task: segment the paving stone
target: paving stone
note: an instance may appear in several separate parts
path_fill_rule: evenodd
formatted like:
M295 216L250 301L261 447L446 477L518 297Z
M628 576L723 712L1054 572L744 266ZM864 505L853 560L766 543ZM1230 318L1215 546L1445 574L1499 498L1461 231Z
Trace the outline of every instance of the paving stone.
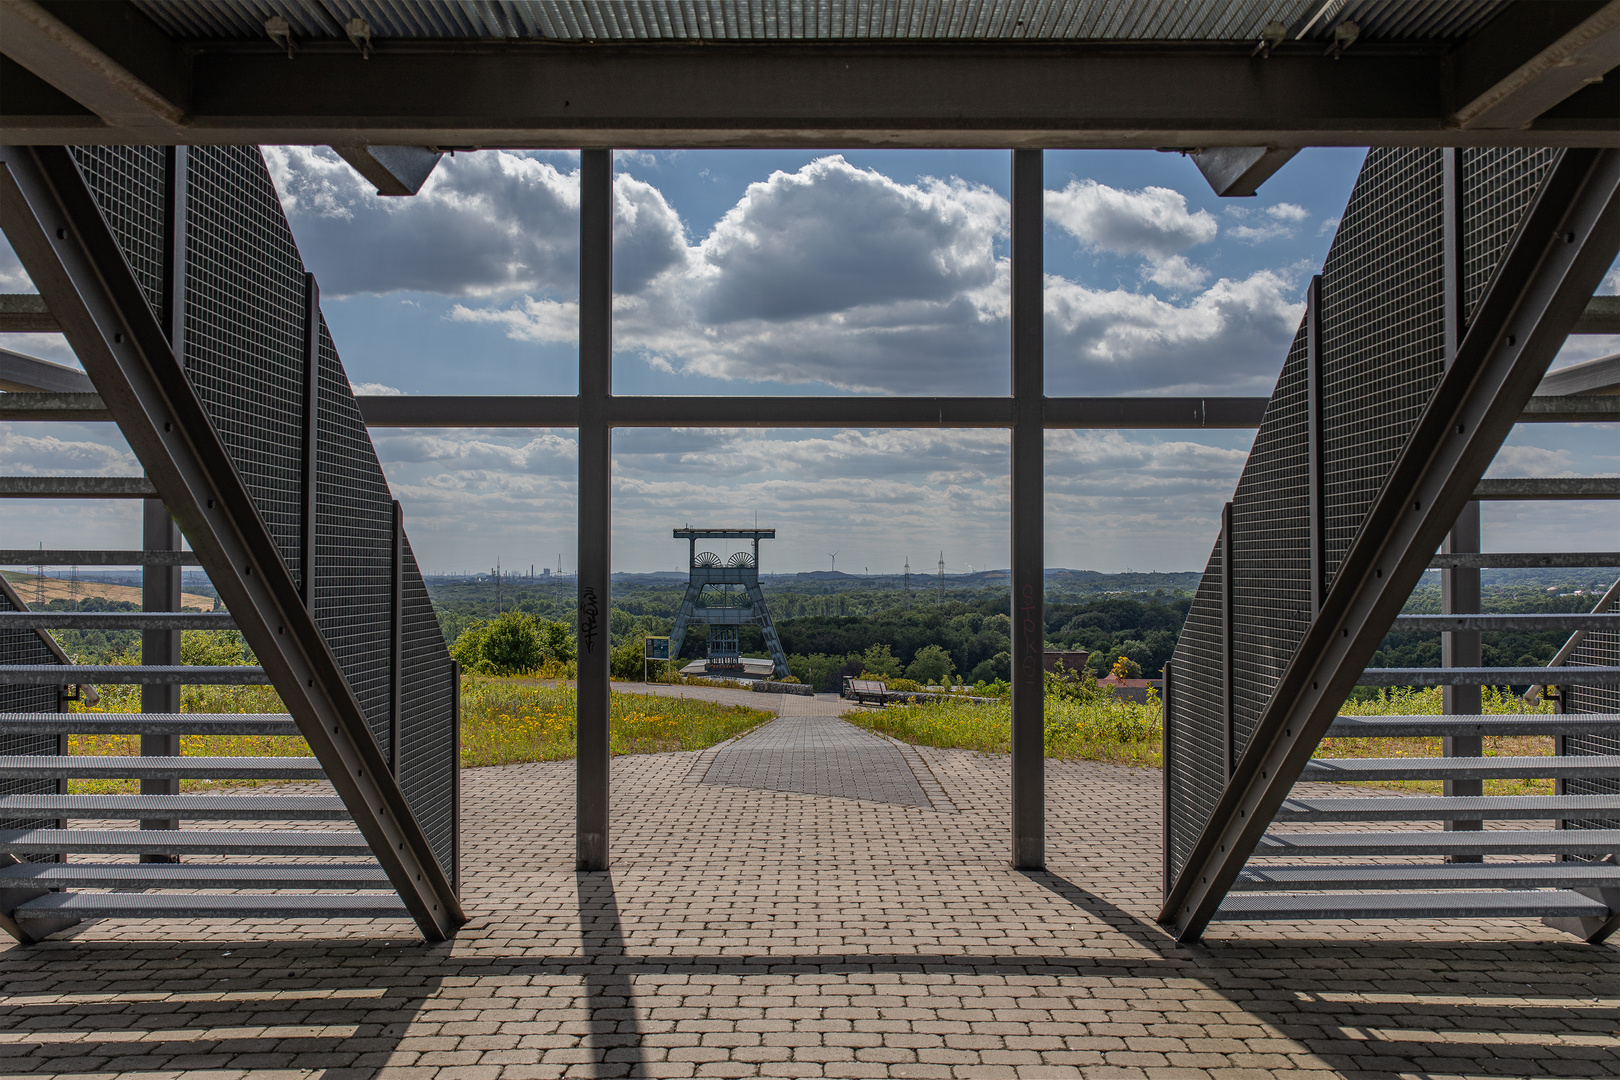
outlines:
M1007 758L959 751L900 748L836 720L837 702L729 692L782 715L754 734L705 752L615 758L612 872L574 873L572 762L470 770L463 774L463 900L473 920L449 943L423 945L404 922L86 922L33 947L0 947L0 1075L275 1080L281 1076L333 1080L549 1080L561 1076L1119 1077L1186 1078L1489 1076L1620 1076L1620 952L1587 946L1531 921L1217 925L1201 946L1177 946L1159 926L1159 773L1076 761L1048 763L1048 871L1022 874L1006 867ZM316 792L319 786L287 785L259 791ZM1347 794L1312 784L1302 795Z

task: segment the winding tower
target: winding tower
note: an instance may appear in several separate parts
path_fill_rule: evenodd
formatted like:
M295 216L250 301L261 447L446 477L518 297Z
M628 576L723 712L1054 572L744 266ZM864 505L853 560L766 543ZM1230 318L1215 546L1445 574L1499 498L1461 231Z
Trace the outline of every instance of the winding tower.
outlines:
M689 527L674 529L673 536L689 540L689 581L671 634L670 651L671 658L678 656L688 629L693 624L734 628L744 625L759 625L773 662L773 676L779 678L788 675L786 658L759 584L759 541L776 537L774 529L694 529ZM696 550L699 539L746 540L751 542L753 550L736 552L724 560L714 552ZM727 593L735 585L743 590L747 603L700 607L696 604L706 589L716 587Z

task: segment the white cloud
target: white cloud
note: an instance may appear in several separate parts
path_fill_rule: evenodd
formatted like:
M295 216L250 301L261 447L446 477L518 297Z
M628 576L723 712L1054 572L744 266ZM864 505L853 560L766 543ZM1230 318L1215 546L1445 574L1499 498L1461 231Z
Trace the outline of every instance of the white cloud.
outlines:
M17 475L109 475L130 476L142 474L139 463L126 446L79 438L66 438L56 435L22 434L9 425L0 425L0 461L4 461L6 471Z
M1050 275L1046 283L1048 380L1079 380L1085 389L1063 387L1063 392L1114 394L1147 390L1182 394L1216 392L1268 394L1275 382L1285 350L1304 308L1288 298L1291 290L1283 278L1270 271L1259 271L1242 280L1221 279L1183 305L1120 289L1100 291Z
M403 396L405 391L386 384L374 382L357 382L352 384L353 393L362 396Z
M444 158L416 196L406 199L384 198L328 148L265 147L264 153L307 263L319 269L323 294L331 297L406 290L470 296L495 296L544 289L572 292L576 289L578 252L578 171L563 172L551 163L508 151L485 151Z
M1284 202L1266 208L1266 213L1270 216L1279 221L1294 223L1302 222L1309 217L1309 212L1303 207L1295 204Z
M1208 278L1208 271L1201 267L1191 264L1184 256L1176 255L1145 267L1145 279L1165 287L1177 294L1182 294L1201 285Z
M1189 213L1184 195L1171 189L1151 186L1135 191L1116 189L1093 180L1073 180L1061 191L1046 191L1045 216L1088 246L1119 255L1137 255L1158 261L1215 238L1218 228L1215 217L1206 211Z

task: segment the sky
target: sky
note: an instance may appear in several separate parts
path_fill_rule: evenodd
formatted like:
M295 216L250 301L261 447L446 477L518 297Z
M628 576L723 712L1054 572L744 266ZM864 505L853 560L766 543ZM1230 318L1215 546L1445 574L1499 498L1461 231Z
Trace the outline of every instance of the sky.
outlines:
M689 395L833 394L1004 395L1009 391L1008 256L1010 154L999 151L714 151L616 153L614 392ZM1269 394L1303 310L1303 288L1322 262L1365 151L1314 148L1300 153L1250 199L1218 199L1184 156L1143 151L1048 151L1045 156L1046 361L1048 394ZM265 154L351 380L359 393L570 394L577 388L578 154L484 151L446 157L417 197L383 199L326 148L266 147ZM678 569L685 552L669 529L686 524L777 527L761 558L766 572L823 569L893 571L1006 567L1008 560L1008 433L982 430L768 431L639 429L615 432L614 569ZM1062 432L1047 433L1047 565L1108 571L1202 569L1253 432ZM422 565L432 571L575 566L573 432L380 429L373 436ZM94 425L0 425L0 458L9 472L138 472L116 433ZM1519 427L1492 469L1495 476L1620 473L1620 438L1596 424ZM5 545L134 544L133 507L17 504ZM1486 546L1498 550L1544 547L1545 507L1502 503L1485 507ZM1610 547L1620 525L1615 504L1561 504L1559 546ZM1620 338L1573 338L1555 366L1620 350ZM60 337L12 335L8 347L71 363ZM0 292L29 289L10 251L0 250ZM1602 292L1620 292L1620 272L1610 272Z

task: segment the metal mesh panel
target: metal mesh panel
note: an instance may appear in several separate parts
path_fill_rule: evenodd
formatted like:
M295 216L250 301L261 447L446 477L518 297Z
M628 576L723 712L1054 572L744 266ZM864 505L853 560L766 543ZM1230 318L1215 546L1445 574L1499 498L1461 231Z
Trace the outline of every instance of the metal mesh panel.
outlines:
M1464 320L1470 320L1498 264L1546 172L1556 158L1558 150L1546 148L1485 148L1461 150L1460 190L1463 248L1462 268Z
M1369 153L1326 259L1321 286L1323 490L1325 586L1350 547L1443 374L1445 277L1442 154L1436 150L1378 149ZM1297 333L1233 499L1233 750L1239 757L1311 621L1309 459L1305 335ZM1172 882L1181 871L1223 788L1226 728L1219 550L1217 546L1175 653L1175 691L1168 723L1171 736L1169 862ZM1470 252L1470 287L1482 292L1552 156L1542 151L1492 151L1473 154L1464 167L1463 231L1479 248Z
M1294 340L1233 499L1233 649L1240 659L1233 672L1234 755L1240 757L1266 704L1313 617L1310 575L1310 513L1307 344L1306 328L1302 325Z
M1186 620L1173 657L1174 692L1166 720L1172 751L1168 790L1170 881L1180 874L1227 780L1224 766L1225 750L1221 543L1217 541Z
M446 646L408 539L406 543L402 624L402 700L398 778L407 799L447 875L454 876L456 814L452 802L442 794L451 791L457 767L455 734L447 720L452 715L454 687Z
M161 147L135 146L83 146L70 149L152 310L161 311L164 293L166 151Z
M1444 366L1442 160L1438 149L1374 149L1368 156L1326 260L1322 285L1324 496L1326 526L1326 576L1330 582L1442 375Z
M319 339L320 410L317 455L317 499L315 613L328 645L333 650L385 756L391 753L391 649L393 538L391 495L323 318Z
M186 371L295 582L302 577L303 500L305 270L261 155L254 147L204 147L189 150L184 355ZM314 588L315 616L381 749L391 757L391 656L393 557L393 500L324 319L318 338L319 390ZM455 843L453 693L448 655L414 558L407 555L404 577L400 774L407 799L443 865L452 873ZM109 222L154 301L161 295L164 152L159 148L92 148L77 155ZM17 710L28 694L56 709L55 690L4 687L0 703ZM23 637L0 635L0 650L14 662L51 662L22 655Z
M59 664L59 659L34 631L0 629L0 664ZM0 712L55 713L61 709L58 687L0 684ZM58 753L59 737L51 734L0 734L0 755L13 756L53 755ZM53 794L58 790L54 779L18 778L0 780L0 795L30 795ZM49 820L0 819L0 829L54 827L56 822ZM27 610L26 604L15 603L6 591L0 590L0 610L9 611ZM25 861L53 861L54 855L23 856Z
M1568 667L1620 666L1620 631L1589 632L1567 660ZM1588 714L1595 713L1620 714L1620 687L1563 686L1565 712ZM1620 755L1620 735L1579 735L1564 738L1564 753L1572 755ZM1620 778L1595 777L1591 778L1566 778L1563 783L1564 793L1572 795L1620 795ZM1565 826L1571 828L1620 828L1620 821L1612 819L1567 820Z
M188 179L184 365L275 543L296 580L301 573L303 341L305 293L304 268L261 155L254 147L201 147L189 151Z

